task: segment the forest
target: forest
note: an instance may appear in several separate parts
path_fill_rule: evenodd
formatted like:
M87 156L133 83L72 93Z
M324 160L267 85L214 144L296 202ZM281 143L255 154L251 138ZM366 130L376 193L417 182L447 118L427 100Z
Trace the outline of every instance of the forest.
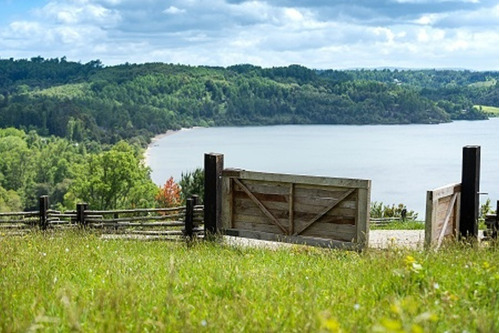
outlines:
M52 207L74 209L74 203L79 200L90 202L94 208L140 207L169 204L182 199L183 191L199 182L200 169L182 179L184 190L170 181L160 189L150 180L148 168L141 163L143 150L154 136L170 129L197 126L231 126L289 124L383 124L438 123L464 119L469 120L484 119L488 117L481 107L498 107L498 71L478 72L462 70L316 70L297 65L267 68L244 64L224 68L156 63L104 66L98 59L84 64L63 58L47 59L36 57L29 59L0 59L0 203L0 211L34 209L39 195L50 194ZM175 193L174 197L165 197L165 193Z

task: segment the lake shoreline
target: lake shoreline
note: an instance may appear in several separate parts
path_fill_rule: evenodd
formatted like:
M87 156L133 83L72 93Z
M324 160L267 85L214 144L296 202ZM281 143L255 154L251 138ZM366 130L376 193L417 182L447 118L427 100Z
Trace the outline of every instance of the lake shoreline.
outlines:
M462 150L465 145L481 145L481 192L487 192L492 201L498 199L498 117L483 121L456 121L438 126L434 125L405 125L401 126L383 125L352 126L340 125L295 125L228 127L211 127L167 137L150 145L148 165L152 170L151 177L156 184L163 184L171 175L179 182L182 173L203 166L203 154L213 151L223 153L226 167L276 173L301 174L372 180L372 200L389 204L404 203L409 209L418 213L420 218L425 217L425 199L426 191L451 183L460 182Z
M158 141L166 137L174 135L180 132L199 128L201 127L196 126L194 127L186 128L182 128L179 130L167 130L167 132L154 136L151 140L144 152L143 156L143 160L146 166L149 166L149 162L151 155L151 151L152 147L156 146Z

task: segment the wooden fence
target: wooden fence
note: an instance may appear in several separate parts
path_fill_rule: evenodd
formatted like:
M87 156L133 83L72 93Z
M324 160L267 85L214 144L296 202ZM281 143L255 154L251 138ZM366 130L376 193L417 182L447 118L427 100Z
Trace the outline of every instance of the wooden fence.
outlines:
M0 231L4 234L21 234L37 230L53 230L79 228L85 228L91 230L98 230L103 233L152 238L169 238L182 236L195 237L203 233L203 205L197 205L197 196L187 199L186 206L167 208L128 209L114 210L90 210L87 204L78 204L76 210L62 212L48 209L48 196L41 196L40 201L40 211L0 213Z
M351 249L363 249L368 245L369 222L370 180L364 180L276 174L227 169L222 172L222 229L224 234L228 235L269 240L277 240L295 243Z
M427 192L425 230L425 247L435 246L438 249L445 238L454 238L458 236L459 223L460 219L461 183L456 183L433 190Z

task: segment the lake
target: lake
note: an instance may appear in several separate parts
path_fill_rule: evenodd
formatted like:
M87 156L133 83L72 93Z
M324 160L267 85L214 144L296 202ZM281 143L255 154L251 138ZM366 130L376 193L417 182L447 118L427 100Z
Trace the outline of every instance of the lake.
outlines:
M499 177L499 124L498 117L483 121L459 121L436 125L296 125L252 127L231 127L199 128L183 130L154 141L148 148L146 162L152 169L152 180L160 186L171 176L178 181L182 173L203 166L204 153L213 152L224 154L225 167L231 167L257 171L365 179L372 180L371 200L391 204L404 203L409 209L418 212L420 219L424 219L426 191L452 183L461 182L462 147L468 145L481 145L481 191L489 194L480 196L483 203L488 197L494 201L498 200Z

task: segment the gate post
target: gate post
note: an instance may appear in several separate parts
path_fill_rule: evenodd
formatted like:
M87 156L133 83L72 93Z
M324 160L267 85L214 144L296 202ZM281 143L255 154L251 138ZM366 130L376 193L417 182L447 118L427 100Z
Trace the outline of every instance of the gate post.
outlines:
M185 227L183 231L185 237L189 239L193 239L193 231L194 227L193 223L194 207L194 202L193 198L188 198L186 201L186 206L185 223Z
M480 146L465 146L463 149L462 176L461 191L460 214L459 234L460 238L466 238L473 237L477 240L478 234L479 193L480 173Z
M87 223L86 224L85 217L85 210L89 209L88 208L88 204L86 203L78 203L76 208L77 208L76 212L77 220L76 219L77 224L81 226L81 227L85 227Z
M204 227L205 237L210 237L220 232L221 228L221 212L222 180L222 173L224 165L224 154L209 153L204 155Z
M41 230L46 230L48 226L48 217L49 201L49 197L46 195L44 195L39 197L39 206L40 222L40 226Z

